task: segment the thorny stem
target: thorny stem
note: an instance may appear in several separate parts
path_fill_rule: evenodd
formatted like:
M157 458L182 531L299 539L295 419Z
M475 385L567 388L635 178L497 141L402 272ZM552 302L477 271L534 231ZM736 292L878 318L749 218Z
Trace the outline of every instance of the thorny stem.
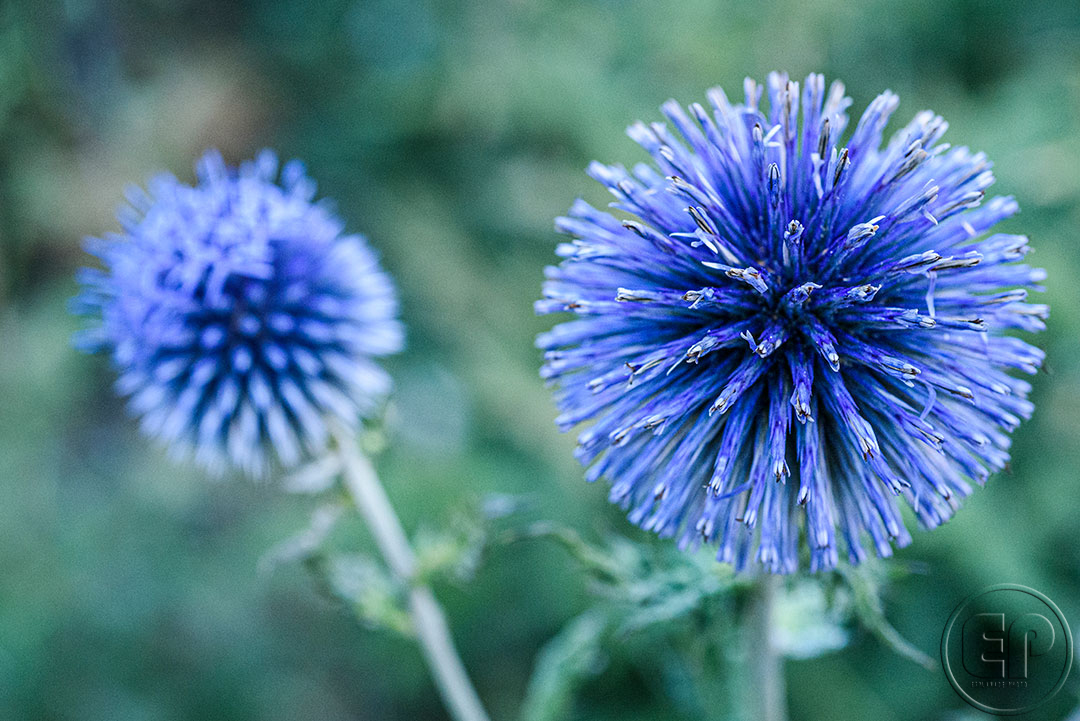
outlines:
M338 452L341 459L345 485L356 507L365 520L392 573L409 588L408 604L415 632L424 656L449 712L456 721L490 721L456 651L443 610L429 587L416 579L416 559L402 526L369 460L359 452L351 435L339 429L335 431Z
M749 641L747 651L751 676L750 705L755 721L787 721L786 691L782 656L775 645L773 627L773 609L776 592L781 579L775 575L764 573L757 579L746 617L746 625Z

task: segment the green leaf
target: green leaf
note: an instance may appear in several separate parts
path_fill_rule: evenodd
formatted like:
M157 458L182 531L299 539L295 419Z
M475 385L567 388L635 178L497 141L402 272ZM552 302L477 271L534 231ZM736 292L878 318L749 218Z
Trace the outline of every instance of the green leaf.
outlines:
M439 529L421 528L414 539L414 546L417 559L416 577L419 582L425 583L434 578L444 578L458 582L467 581L473 578L487 551L490 537L487 519L477 510L469 509L456 514L448 527Z
M383 566L367 556L353 554L332 556L326 560L323 569L329 586L336 596L347 603L354 612L360 622L370 627L393 631L410 637L414 632L407 608L407 589L390 575Z
M937 663L928 655L909 642L890 624L885 616L881 594L882 581L873 563L865 563L858 567L839 566L838 572L845 582L852 595L852 607L855 618L881 641L898 654L931 671L937 669Z
M573 619L543 647L538 656L522 708L522 721L564 721L571 716L575 693L583 681L598 674L602 669L605 657L603 643L609 629L609 620L600 609L591 609Z
M800 579L792 582L776 595L776 604L772 616L774 626L773 637L782 654L790 658L803 660L817 657L845 647L850 639L850 632L844 625L850 618L850 607L840 599L834 599L831 605L819 579Z
M308 527L274 546L262 556L258 565L261 572L271 572L277 567L284 564L305 561L322 553L325 542L341 517L344 509L339 504L324 504L314 510Z

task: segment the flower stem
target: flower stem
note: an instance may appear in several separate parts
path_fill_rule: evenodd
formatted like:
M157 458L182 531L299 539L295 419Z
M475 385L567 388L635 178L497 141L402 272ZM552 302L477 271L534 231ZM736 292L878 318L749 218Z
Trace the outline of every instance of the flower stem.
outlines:
M370 462L356 447L354 439L346 432L336 432L338 450L342 463L345 485L356 507L365 520L392 573L409 587L409 610L418 642L447 708L455 721L490 721L468 677L452 640L444 613L430 588L416 579L416 559L402 526Z
M773 609L776 592L781 580L777 575L763 573L757 580L746 618L749 645L747 650L750 663L751 689L751 718L757 721L787 721L786 694L783 661L774 641L773 622Z

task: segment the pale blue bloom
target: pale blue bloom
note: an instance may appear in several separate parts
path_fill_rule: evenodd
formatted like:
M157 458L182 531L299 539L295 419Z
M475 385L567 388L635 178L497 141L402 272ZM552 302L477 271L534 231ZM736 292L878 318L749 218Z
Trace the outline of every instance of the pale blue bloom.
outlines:
M101 260L102 269L84 269L78 278L85 288L75 302L77 312L91 316L93 324L76 338L79 347L109 352L119 375L117 386L147 434L216 473L230 466L261 476L275 459L287 467L326 448L330 418L351 427L378 409L390 387L390 380L374 359L402 348L403 336L394 286L362 236L343 234L343 224L325 202L314 202L315 186L298 161L286 164L279 175L275 154L265 150L253 161L230 169L216 152L208 152L197 165L198 182L193 188L166 174L153 179L146 192L134 187L118 216L124 232L88 241L88 249Z

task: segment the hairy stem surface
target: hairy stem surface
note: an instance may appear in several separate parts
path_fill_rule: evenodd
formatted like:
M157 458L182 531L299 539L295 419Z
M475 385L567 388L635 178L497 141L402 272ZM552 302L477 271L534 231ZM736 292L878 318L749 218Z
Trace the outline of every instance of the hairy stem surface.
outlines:
M336 433L338 450L341 458L345 485L356 507L365 520L387 564L396 577L409 586L409 610L418 642L447 708L456 721L490 721L468 676L452 640L444 612L429 587L416 579L416 559L402 526L370 462L356 447L355 439L340 430Z

